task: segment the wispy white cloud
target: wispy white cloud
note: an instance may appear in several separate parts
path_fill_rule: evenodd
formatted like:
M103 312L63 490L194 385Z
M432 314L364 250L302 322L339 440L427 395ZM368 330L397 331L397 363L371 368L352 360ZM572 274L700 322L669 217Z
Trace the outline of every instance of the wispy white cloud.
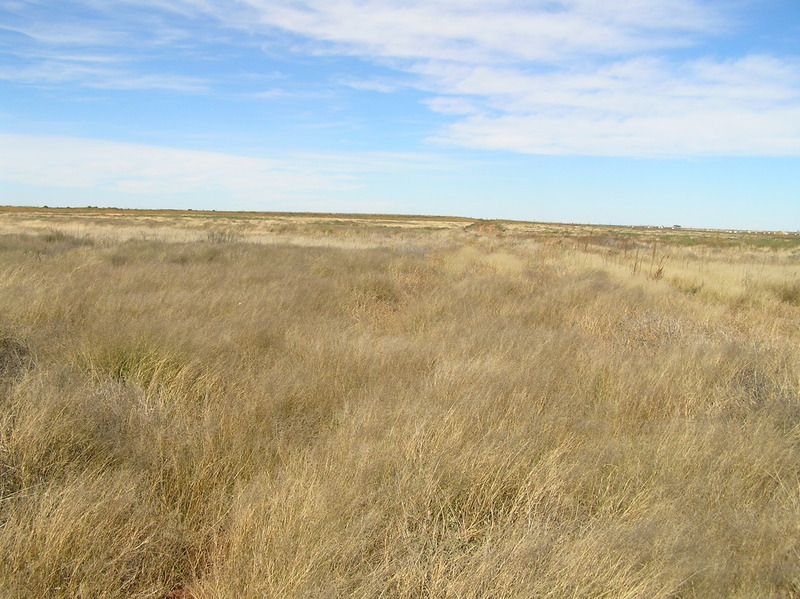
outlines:
M431 110L442 114L451 115L469 115L478 114L482 111L475 103L464 97L452 96L438 96L430 99L425 102Z
M621 156L754 155L800 155L800 69L788 61L753 56L737 61L694 60L676 66L665 61L636 59L609 64L598 68L535 74L513 69L434 64L420 69L431 85L449 93L463 94L478 101L483 109L446 127L435 139L440 142L484 149L499 149L538 154L571 154Z
M712 3L699 0L434 0L411 0L401 3L385 0L293 0L277 3L266 0L244 0L262 26L285 30L317 44L305 51L354 55L417 77L410 84L435 95L425 102L433 111L455 119L433 138L438 142L470 147L532 153L643 156L727 155L800 155L800 59L748 54L732 57L706 55L703 50L687 51L714 36L728 33L736 27L730 3ZM357 83L344 81L348 86L390 93L391 87L368 81ZM224 21L223 4L205 0L202 7ZM671 50L683 49L683 58L671 58Z
M411 0L401 3L384 0L293 0L277 3L266 0L245 0L257 12L260 23L285 30L312 39L337 44L331 50L373 56L465 62L481 62L503 60L552 60L591 53L614 55L621 53L668 47L689 43L693 34L706 31L722 22L718 12L701 3L690 0L652 0L593 2L582 0L549 1L487 0ZM222 19L222 5L204 2L206 9L215 10Z
M34 86L49 87L70 85L85 88L117 90L164 90L186 93L203 93L209 90L209 81L198 77L163 71L158 72L136 65L142 60L150 58L146 49L155 34L139 32L131 22L124 25L100 20L97 25L32 21L5 27L2 32L18 36L4 44L4 54L11 59L0 65L0 80ZM149 43L144 40L149 37Z
M37 22L26 27L26 33L44 42L113 44L130 38L137 18L149 27L138 31L139 41L190 39L197 36L233 41L219 30L198 27L198 17L211 18L232 31L244 30L268 38L280 30L297 36L292 41L295 49L333 54L346 54L369 58L440 60L473 63L504 61L555 61L594 54L611 56L691 44L699 35L725 27L724 13L699 0L520 0L362 0L240 0L118 0L114 2L76 1L96 11L97 23L91 27ZM180 16L182 26L173 21ZM303 40L316 44L303 46Z
M336 96L332 91L291 90L281 88L272 88L267 90L251 92L244 94L246 97L258 99L290 101L303 100L317 100L330 99Z
M296 159L273 160L163 147L64 137L0 134L0 179L16 183L72 188L94 188L135 193L155 192L164 193L187 193L216 189L230 196L244 198L273 198L292 194L350 190L358 186L354 174L321 166L308 160Z
M398 79L380 78L361 79L349 78L339 79L338 83L347 87L358 90L375 92L387 94L395 92L408 86L408 84L403 84Z
M209 81L200 78L170 74L142 74L121 69L96 66L97 61L87 61L80 57L69 60L49 60L26 66L0 66L0 79L19 83L49 87L66 84L75 84L81 87L112 90L165 90L188 93L197 93L209 91Z
M448 120L432 138L439 143L534 153L646 156L721 155L800 155L800 57L744 52L737 56L712 55L707 40L736 32L736 2L701 0L403 0L158 0L83 0L82 6L95 11L104 25L86 38L93 44L129 49L139 42L150 48L206 42L283 44L283 51L297 54L353 56L399 74L395 78L336 74L321 86L342 85L357 90L390 93L410 86L430 95L424 104ZM146 69L49 58L0 70L0 77L25 83L66 83L115 89L161 89L205 94L216 82ZM81 27L61 29L39 23L25 34L41 43L66 48L79 57ZM293 95L290 84L252 96L273 102ZM235 32L246 32L247 42L237 41Z
M663 157L706 156L800 156L800 132L794 123L800 122L800 108L790 107L765 115L746 110L730 108L724 111L698 109L690 112L660 116L630 116L623 119L591 118L580 113L555 114L484 116L469 117L450 126L437 141L474 148L513 151L532 154ZM787 132L785 123L792 123Z
M167 13L142 10L132 5L126 8L125 2L96 2L92 0L77 0L63 3L46 0L26 3L9 3L8 15L0 13L0 79L22 84L42 87L63 86L118 90L165 90L191 94L206 93L211 89L212 80L175 71L175 57L191 56L194 49L203 49L204 57L207 52L205 45L220 39L228 41L217 23L209 30L202 31L198 23L171 23Z
M450 165L432 155L373 153L347 155L305 154L268 159L138 144L123 143L68 137L0 134L0 181L60 188L90 188L117 192L177 194L217 191L225 198L249 201L271 200L292 197L324 197L327 193L356 191L363 186L361 178L367 174L445 168Z
M129 34L117 28L96 26L86 24L43 22L27 22L19 25L6 25L1 28L3 31L17 34L37 43L49 46L77 46L81 47L96 46L117 46L129 38Z

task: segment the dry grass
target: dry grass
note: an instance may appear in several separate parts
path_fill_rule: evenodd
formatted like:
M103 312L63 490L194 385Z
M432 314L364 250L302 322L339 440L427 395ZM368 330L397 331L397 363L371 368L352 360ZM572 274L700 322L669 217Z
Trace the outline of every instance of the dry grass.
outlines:
M608 241L609 231L507 223L497 227L454 220L263 217L79 214L54 212L0 214L0 595L10 599L35 597L356 598L799 597L800 593L800 328L797 249L753 242L692 244L647 230L634 240Z

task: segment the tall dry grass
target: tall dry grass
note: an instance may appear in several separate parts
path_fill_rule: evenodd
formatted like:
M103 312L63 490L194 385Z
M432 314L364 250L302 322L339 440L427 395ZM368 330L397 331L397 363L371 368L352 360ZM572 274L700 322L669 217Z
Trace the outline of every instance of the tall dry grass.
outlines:
M800 591L800 311L793 293L795 258L788 251L660 246L637 253L562 239L451 229L385 231L365 226L345 244L249 243L245 231L191 241L110 236L107 221L101 233L25 232L0 236L0 595L7 597L194 597L198 599L324 597L542 597L799 597ZM332 237L323 222L316 235Z

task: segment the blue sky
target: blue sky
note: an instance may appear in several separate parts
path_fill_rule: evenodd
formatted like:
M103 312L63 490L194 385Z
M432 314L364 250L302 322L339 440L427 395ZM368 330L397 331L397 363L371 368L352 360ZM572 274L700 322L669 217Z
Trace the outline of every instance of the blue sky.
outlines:
M27 205L406 213L609 224L639 224L800 231L800 0L673 0L0 0L0 204Z

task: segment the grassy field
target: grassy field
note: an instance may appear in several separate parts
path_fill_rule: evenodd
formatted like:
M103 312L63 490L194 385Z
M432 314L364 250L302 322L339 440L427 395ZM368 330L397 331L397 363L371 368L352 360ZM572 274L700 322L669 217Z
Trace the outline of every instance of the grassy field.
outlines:
M7 599L54 598L254 599L269 598L800 598L800 235L477 221L459 218L20 209L0 208L0 596Z

